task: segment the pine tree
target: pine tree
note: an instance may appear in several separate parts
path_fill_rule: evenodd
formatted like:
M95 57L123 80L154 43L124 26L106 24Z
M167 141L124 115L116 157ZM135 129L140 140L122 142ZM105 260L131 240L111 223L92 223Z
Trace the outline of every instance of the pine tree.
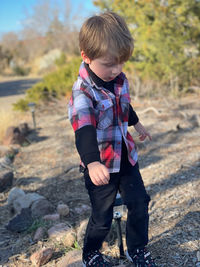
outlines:
M103 10L111 10L123 16L127 22L135 40L135 49L131 61L140 77L143 81L148 80L158 81L162 84L168 85L173 84L179 91L199 83L200 55L200 0L111 0L97 0L93 2Z

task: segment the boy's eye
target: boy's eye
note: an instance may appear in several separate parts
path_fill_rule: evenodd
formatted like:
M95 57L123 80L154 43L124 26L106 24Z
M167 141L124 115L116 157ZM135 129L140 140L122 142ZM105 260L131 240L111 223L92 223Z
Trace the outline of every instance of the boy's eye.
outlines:
M111 63L110 63L103 64L107 67L112 67L116 64Z

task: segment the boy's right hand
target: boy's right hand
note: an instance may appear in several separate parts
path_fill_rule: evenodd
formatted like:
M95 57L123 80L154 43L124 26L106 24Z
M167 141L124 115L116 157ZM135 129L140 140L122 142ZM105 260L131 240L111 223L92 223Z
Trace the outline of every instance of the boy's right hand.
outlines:
M110 177L107 167L100 163L101 162L96 161L95 162L89 163L87 166L89 171L89 175L91 180L96 186L105 185L109 183Z

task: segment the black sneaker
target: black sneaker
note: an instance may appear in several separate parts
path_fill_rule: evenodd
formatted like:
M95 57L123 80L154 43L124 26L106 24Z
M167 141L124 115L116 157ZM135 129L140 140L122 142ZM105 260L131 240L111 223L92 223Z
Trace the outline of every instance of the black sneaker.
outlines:
M146 248L142 249L137 249L135 253L128 252L128 250L126 251L126 255L127 259L135 264L135 267L157 267L156 263L154 261L151 256L150 252L148 252Z
M99 267L111 267L112 265L104 258L103 258L102 254L98 251L97 250L95 251L90 252L83 256L83 267L92 267L90 266Z

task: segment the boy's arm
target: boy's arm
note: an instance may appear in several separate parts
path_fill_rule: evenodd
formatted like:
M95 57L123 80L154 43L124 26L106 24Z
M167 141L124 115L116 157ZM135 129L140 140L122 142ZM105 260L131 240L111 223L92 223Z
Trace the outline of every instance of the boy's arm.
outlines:
M100 155L97 142L96 131L96 123L93 104L91 99L88 93L81 90L73 90L71 98L69 104L69 118L75 133L76 143L77 149L80 155L81 159L88 168L90 177L92 181L95 185L100 185L107 184L110 178L108 170L104 165L100 163Z
M88 167L90 177L93 183L98 186L101 185L108 184L109 180L109 174L107 169L104 165L100 163L100 153L98 147L97 141L96 130L93 125L88 125L81 128L75 132L75 140L76 146L82 161L84 165Z
M138 123L139 119L135 111L134 111L132 106L131 105L130 103L129 105L129 115L128 122L128 126L136 125Z
M147 136L150 139L148 140L152 140L152 139L151 135L147 132L143 125L139 122L139 119L136 113L133 109L130 103L129 106L129 113L128 126L132 126L133 125L135 129L139 134L139 139L142 141L144 141Z
M79 129L75 132L75 144L81 159L85 166L86 166L90 163L96 161L100 162L100 153L98 147L97 141L96 130L94 126L92 125L87 125Z
M144 141L147 136L151 142L152 138L150 134L148 132L140 122L139 122L135 125L134 126L135 130L139 133L139 137L140 141Z

